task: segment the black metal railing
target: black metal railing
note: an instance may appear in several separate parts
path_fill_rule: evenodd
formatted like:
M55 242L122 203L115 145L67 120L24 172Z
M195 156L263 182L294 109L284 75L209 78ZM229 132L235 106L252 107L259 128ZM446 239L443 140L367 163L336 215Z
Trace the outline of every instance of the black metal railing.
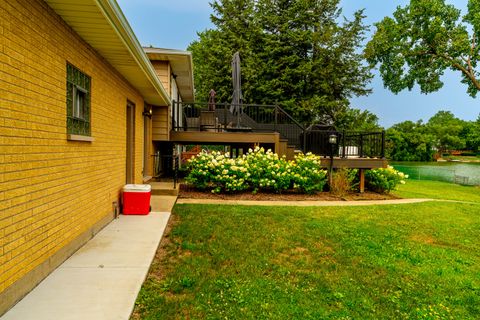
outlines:
M349 158L355 157L364 158L385 158L385 131L377 132L330 131L316 130L306 130L304 134L305 152L311 152L318 155L324 156L328 156L332 155L336 157ZM332 144L329 140L333 134L336 138L336 143Z
M206 103L186 103L173 101L173 109L172 126L174 131L204 131L227 132L279 132L281 139L288 139L288 144L294 146L298 149L302 149L302 143L301 136L304 131L304 127L294 119L278 105L268 105L246 104L237 105L221 103L216 103L214 107Z
M180 159L179 155L162 155L158 152L152 156L154 160L154 178L172 178L175 190L178 182L178 178Z
M268 105L246 104L236 105L225 103L218 103L214 105L206 103L187 103L173 101L173 108L172 127L174 131L203 131L226 132L278 132L281 138L288 140L287 144L305 152L310 152L323 156L331 156L332 150L335 157L385 158L385 132L324 131L324 130L306 129L278 105ZM331 134L336 136L336 144L332 145L329 141Z

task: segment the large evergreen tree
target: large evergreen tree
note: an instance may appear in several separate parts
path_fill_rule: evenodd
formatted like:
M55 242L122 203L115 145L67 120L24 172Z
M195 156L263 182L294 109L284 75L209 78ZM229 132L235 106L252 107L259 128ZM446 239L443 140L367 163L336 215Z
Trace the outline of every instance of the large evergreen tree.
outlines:
M242 59L242 74L244 101L248 103L260 103L269 104L278 103L298 119L307 124L314 122L339 123L341 118L349 111L349 100L352 96L365 95L371 91L366 87L371 79L370 69L364 65L359 49L366 28L362 11L356 12L351 22L345 19L339 24L341 13L338 0L216 0L211 4L214 10L211 19L216 28L199 32L199 39L191 44L189 48L193 53L195 68L195 79L197 91L197 100L206 102L209 90L213 88L217 91L218 101L230 102L232 92L230 62L234 52L239 51Z

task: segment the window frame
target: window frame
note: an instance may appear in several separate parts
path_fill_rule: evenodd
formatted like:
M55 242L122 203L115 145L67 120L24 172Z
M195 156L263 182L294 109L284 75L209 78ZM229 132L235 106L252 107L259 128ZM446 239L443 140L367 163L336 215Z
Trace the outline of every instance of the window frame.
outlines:
M67 133L69 136L80 136L91 137L91 77L67 61L66 78L66 104L67 112L66 125ZM82 95L81 105L79 105L79 95Z
M85 116L85 115L89 108L86 106L86 102L88 93L88 91L77 85L73 85L72 109L72 116L73 118L81 120L86 121ZM78 103L77 103L79 99L78 100L77 94L79 93L83 94L82 103L81 107L77 109ZM78 112L78 115L75 113Z

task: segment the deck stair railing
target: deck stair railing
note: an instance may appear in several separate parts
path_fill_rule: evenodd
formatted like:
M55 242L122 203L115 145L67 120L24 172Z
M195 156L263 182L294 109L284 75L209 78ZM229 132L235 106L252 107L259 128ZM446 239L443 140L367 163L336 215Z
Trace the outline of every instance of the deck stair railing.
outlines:
M288 145L293 146L298 150L324 156L330 156L333 151L335 157L385 158L385 132L326 131L322 130L307 129L292 117L278 105L243 104L238 106L227 103L215 103L214 107L206 103L187 103L173 101L172 127L174 131L203 131L226 132L279 132L281 139L288 139ZM333 134L337 135L337 145L332 147L329 143L329 137Z

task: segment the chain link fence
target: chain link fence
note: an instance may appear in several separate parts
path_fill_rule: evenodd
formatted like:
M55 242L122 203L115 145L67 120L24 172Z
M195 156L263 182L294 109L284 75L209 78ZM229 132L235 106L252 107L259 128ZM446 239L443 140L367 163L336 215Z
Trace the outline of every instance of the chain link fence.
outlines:
M480 164L446 164L418 165L398 164L392 163L391 165L397 170L409 175L409 179L418 180L428 180L441 181L464 185L480 185Z

